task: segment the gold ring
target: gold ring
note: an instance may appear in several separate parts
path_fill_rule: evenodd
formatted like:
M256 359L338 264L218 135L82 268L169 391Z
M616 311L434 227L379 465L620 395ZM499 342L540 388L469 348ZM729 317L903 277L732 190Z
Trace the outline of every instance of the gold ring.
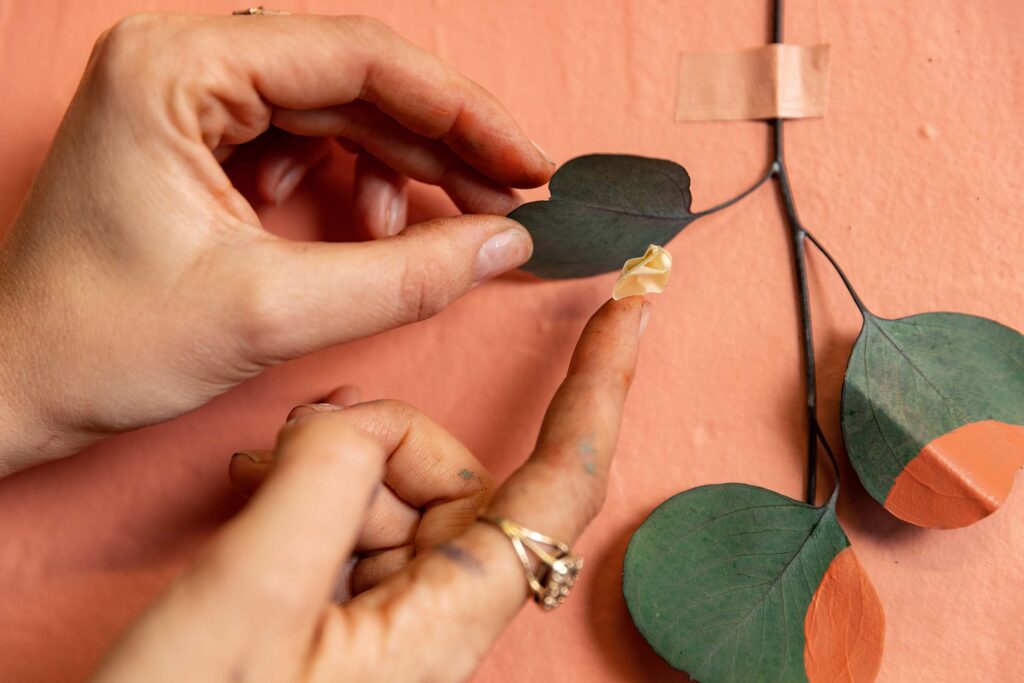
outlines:
M479 520L496 526L509 538L518 557L525 571L527 580L535 601L545 610L551 610L563 603L577 580L583 564L583 558L572 554L570 547L566 544L527 528L511 520L496 514L483 514L478 517ZM527 550L536 555L546 567L538 578L534 572L532 563Z

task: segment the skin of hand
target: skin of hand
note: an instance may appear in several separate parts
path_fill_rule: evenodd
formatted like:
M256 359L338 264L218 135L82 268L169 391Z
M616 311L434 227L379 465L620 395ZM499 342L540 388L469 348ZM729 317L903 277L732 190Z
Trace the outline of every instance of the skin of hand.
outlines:
M101 36L46 159L0 253L0 475L78 451L99 438L179 416L275 363L431 316L478 283L526 262L533 245L520 225L501 217L518 203L513 188L545 184L554 168L488 92L375 20L358 17L277 16L209 17L150 15L127 18ZM358 152L353 220L378 240L344 244L289 241L264 231L254 209L234 187L219 162L270 129L278 140L259 162L257 185L263 198L280 201L334 143ZM406 178L441 186L467 215L404 228Z
M584 330L565 379L549 407L533 455L497 491L479 461L451 435L409 406L385 400L346 407L324 404L296 407L272 451L236 454L230 468L232 479L243 491L258 489L246 508L223 529L205 553L124 636L95 674L94 683L268 681L405 683L463 681L470 676L501 631L522 606L528 591L523 569L508 539L496 527L474 520L483 507L571 545L602 507L625 400L635 369L639 343L650 307L643 299L634 297L603 305ZM354 597L338 605L334 598L346 566Z

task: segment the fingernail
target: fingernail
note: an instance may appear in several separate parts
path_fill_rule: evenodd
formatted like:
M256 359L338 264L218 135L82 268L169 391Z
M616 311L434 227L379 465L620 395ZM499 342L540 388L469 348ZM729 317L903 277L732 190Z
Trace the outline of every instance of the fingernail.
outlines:
M223 163L231 156L235 149L235 146L231 145L220 145L213 150L213 155L218 163Z
M274 191L274 200L275 204L280 204L291 194L302 179L307 169L305 166L300 164L286 171L280 178Z
M651 304L645 301L642 306L639 319L638 338L642 337L646 329L649 320L651 308Z
M354 385L345 385L337 388L329 394L325 402L331 402L343 408L348 408L361 402L361 391L359 387Z
M542 147L535 142L531 140L532 143L537 150L544 158L550 165L555 166L556 164L544 150Z
M318 412L327 412L338 411L342 410L342 406L330 403L317 403L315 404L309 404L309 407Z
M248 451L241 451L233 454L231 458L232 461L243 457L249 460L254 463L259 464L263 464L263 461L255 453Z
M342 407L334 404L326 403L317 403L315 404L305 404L297 406L289 412L285 425L290 426L315 413L322 412L342 411Z
M475 281L479 282L509 270L525 263L529 258L532 252L532 243L527 232L521 228L511 228L493 236L482 245L477 255L475 267Z
M387 236L393 236L404 230L406 219L406 212L405 195L401 192L392 192L389 200L385 203L384 216L384 223L385 231Z
M291 11L266 9L261 6L252 8L232 11L232 15L290 15Z

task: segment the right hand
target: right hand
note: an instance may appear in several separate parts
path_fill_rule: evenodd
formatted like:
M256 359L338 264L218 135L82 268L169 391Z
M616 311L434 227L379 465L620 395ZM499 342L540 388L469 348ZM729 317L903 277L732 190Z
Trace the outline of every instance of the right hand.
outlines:
M503 532L475 519L482 508L572 544L602 507L625 400L634 372L647 303L634 297L606 304L590 321L578 344L566 378L550 405L533 456L496 491L481 464L454 437L410 407L393 402L372 402L345 408L318 405L295 408L273 451L236 456L231 465L232 478L248 490L265 479L248 506L222 530L204 556L128 632L97 673L93 683L268 681L310 682L371 681L378 683L455 682L467 679L528 595L523 568ZM333 603L338 576L354 555L351 588L358 595L341 605Z
M276 363L433 315L478 283L524 263L532 252L530 237L521 226L499 215L476 215L436 220L404 230L404 178L440 185L464 211L503 215L517 204L512 187L532 187L547 182L553 168L491 94L375 20L357 17L285 16L148 16L127 18L99 38L80 85L29 196L0 254L0 475L79 450L100 437L176 417ZM359 152L355 218L371 233L389 239L347 244L288 241L264 231L254 209L233 186L218 162L272 125L287 132L286 143L259 163L262 192L277 199L335 138Z

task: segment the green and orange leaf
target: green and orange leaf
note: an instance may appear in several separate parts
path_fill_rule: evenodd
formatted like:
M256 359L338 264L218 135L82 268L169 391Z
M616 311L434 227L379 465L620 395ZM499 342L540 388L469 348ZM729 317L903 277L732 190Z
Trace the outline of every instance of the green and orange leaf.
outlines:
M623 579L624 593L633 621L654 649L672 665L704 683L867 683L874 680L880 665L884 633L884 614L877 596L855 556L835 514L835 494L824 507L811 506L765 489L737 483L696 488L674 496L656 509L632 537L626 555Z
M954 313L929 313L893 320L881 319L868 313L859 337L852 350L843 390L842 426L849 457L867 491L897 517L920 526L942 528L963 527L983 519L1001 506L1012 488L1015 473L1024 463L1024 335L986 318Z

